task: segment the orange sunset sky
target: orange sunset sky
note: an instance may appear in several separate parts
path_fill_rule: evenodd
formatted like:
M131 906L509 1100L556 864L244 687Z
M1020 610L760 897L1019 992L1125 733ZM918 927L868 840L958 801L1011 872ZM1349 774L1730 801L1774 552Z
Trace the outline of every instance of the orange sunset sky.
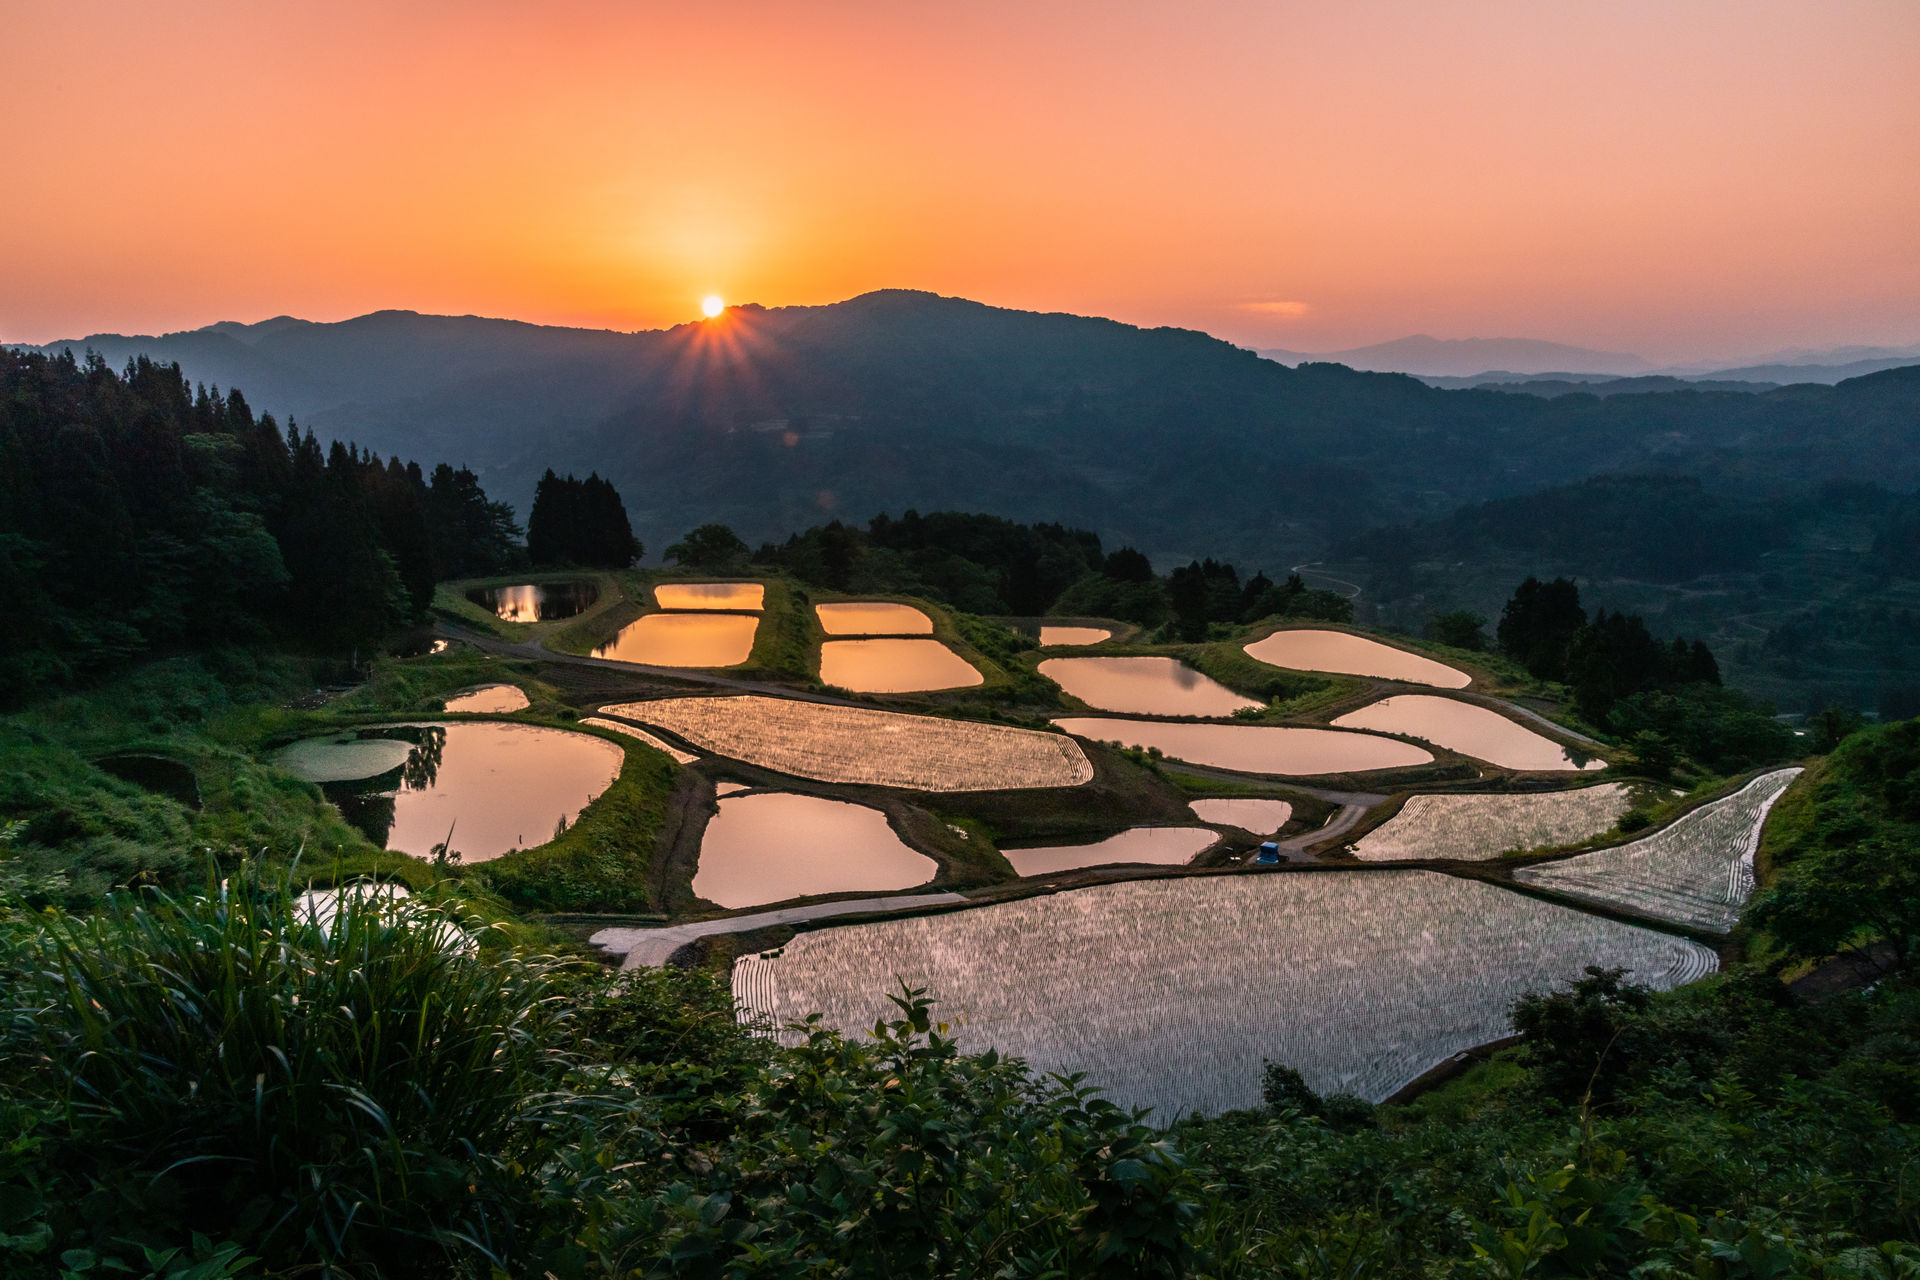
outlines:
M693 319L705 294L772 305L827 302L879 287L918 287L1004 305L1198 327L1247 345L1332 349L1406 335L1539 337L1681 361L1805 345L1920 342L1920 5L1911 0L1293 3L611 3L3 3L0 103L7 125L0 219L0 340L40 342L98 331L150 332L285 313L326 320L392 307L632 329Z

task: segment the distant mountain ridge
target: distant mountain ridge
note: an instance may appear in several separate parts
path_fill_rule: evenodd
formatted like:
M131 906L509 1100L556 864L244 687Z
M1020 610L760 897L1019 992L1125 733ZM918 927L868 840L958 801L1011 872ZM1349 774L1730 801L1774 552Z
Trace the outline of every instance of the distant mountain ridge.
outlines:
M1590 349L1536 339L1512 338L1441 339L1422 334L1346 350L1313 354L1279 349L1259 351L1262 356L1289 365L1312 362L1339 363L1358 370L1467 378L1494 369L1529 374L1560 372L1620 375L1650 370L1653 365L1639 355Z
M1832 477L1920 487L1920 379L1901 369L1828 387L1560 398L1435 389L1412 377L1314 362L1292 369L1198 331L1139 328L1100 318L1010 310L916 291L887 290L819 307L733 307L719 320L633 334L389 310L333 324L285 318L142 338L98 335L49 349L98 352L116 367L137 353L180 364L191 379L241 389L254 406L383 453L464 462L523 513L542 470L599 471L623 491L638 535L656 550L697 524L717 519L757 542L838 517L862 521L880 511L972 509L1026 521L1064 521L1141 548L1162 564L1225 552L1246 567L1283 570L1358 528L1423 520L1461 506L1604 473L1636 470L1705 475L1721 485L1806 487Z

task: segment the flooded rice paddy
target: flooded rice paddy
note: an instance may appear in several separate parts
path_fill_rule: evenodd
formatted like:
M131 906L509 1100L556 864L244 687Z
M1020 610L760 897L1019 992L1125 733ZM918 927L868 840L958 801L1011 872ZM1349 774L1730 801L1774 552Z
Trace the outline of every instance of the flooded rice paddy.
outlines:
M1247 797L1243 798L1208 798L1191 801L1189 808L1203 821L1238 827L1256 835L1272 835L1288 822L1292 814L1292 806L1289 802L1270 799Z
M452 713L485 713L504 714L524 709L530 704L527 695L519 687L509 684L493 684L476 689L449 699L444 704L444 711Z
M1176 723L1093 717L1061 717L1052 722L1068 733L1102 742L1117 741L1126 746L1158 750L1166 756L1196 764L1247 773L1308 776L1396 768L1432 763L1432 754L1415 745L1369 734L1299 727Z
M882 811L853 803L791 793L761 792L720 799L718 812L705 830L692 886L695 895L729 909L755 906L806 896L857 891L883 892L914 887L932 879L939 869L934 860L910 848L894 833Z
M824 781L936 791L1053 788L1090 782L1095 772L1079 745L1068 736L981 723L752 695L666 699L609 706L602 710L669 729L702 749L787 774Z
M311 773L331 772L327 793L347 817L384 848L429 858L442 842L469 864L548 842L618 777L625 756L619 745L591 735L529 725L473 722L383 727L355 744L326 739L293 746L307 750L279 756L284 768L289 757ZM398 762L374 775L358 771L398 755ZM362 754L347 750L356 744L370 749Z
M1375 861L1434 858L1471 860L1495 858L1507 852L1575 844L1608 831L1633 804L1628 786L1617 782L1562 791L1509 795L1482 794L1414 795L1392 818L1357 841L1352 850L1360 860Z
M634 739L649 747L663 752L682 765L696 761L700 757L672 745L653 734L630 724L602 717L585 717L579 723L612 731Z
M1223 717L1242 709L1258 708L1261 704L1236 693L1176 659L1162 656L1082 657L1046 659L1037 666L1040 674L1058 684L1068 693L1094 709L1130 714Z
M1434 695L1407 694L1390 696L1332 721L1336 726L1405 734L1508 769L1538 771L1596 770L1605 768L1605 761L1595 759L1576 761L1568 749L1498 713L1470 703Z
M1004 856L1020 876L1033 876L1086 867L1121 864L1183 865L1218 841L1218 834L1204 827L1135 827L1092 844L1002 850Z
M822 644L820 678L822 683L851 691L871 693L895 693L968 687L983 683L985 676L940 641L932 639L860 639L828 641Z
M187 808L197 810L202 807L202 798L194 768L189 762L168 757L142 753L125 753L94 759L94 766L114 777L150 792L167 797Z
M1464 688L1472 681L1464 672L1408 651L1345 632L1313 629L1285 629L1244 647L1246 652L1257 660L1288 669L1369 676L1449 688Z
M1802 770L1792 767L1761 775L1736 793L1689 812L1661 830L1630 843L1516 871L1515 880L1600 904L1623 907L1649 916L1720 933L1730 932L1754 886L1753 861L1768 811Z
M887 1014L900 979L929 990L964 1051L998 1048L1044 1071L1085 1071L1118 1104L1152 1106L1163 1123L1177 1114L1259 1106L1262 1058L1296 1067L1315 1090L1383 1099L1451 1055L1509 1032L1508 1007L1521 994L1574 980L1588 964L1626 968L1636 982L1664 989L1701 976L1716 967L1714 952L1698 944L1439 873L1391 871L1199 877L1115 883L980 908L804 932L774 958L746 957L734 966L734 994L748 1009L781 1024L814 1012L853 1035Z
M297 741L277 751L271 758L276 767L301 780L320 784L368 779L401 768L415 752L415 743L403 739L363 736L350 731L339 734Z
M764 604L764 586L759 583L663 583L655 586L654 595L660 609L679 610L761 611Z
M839 602L815 605L815 612L824 631L833 636L888 635L928 635L932 633L932 621L922 610L906 605L888 602Z
M1055 625L1042 625L1039 630L1039 644L1044 647L1051 646L1089 646L1101 643L1111 638L1114 633L1108 629L1092 627Z
M593 582L564 582L548 584L525 584L472 590L467 594L470 601L491 611L502 620L521 623L544 622L575 616L594 604L598 596L598 588Z
M747 614L705 613L657 613L644 616L623 628L612 640L592 651L595 657L652 666L710 668L736 666L748 660L760 619Z

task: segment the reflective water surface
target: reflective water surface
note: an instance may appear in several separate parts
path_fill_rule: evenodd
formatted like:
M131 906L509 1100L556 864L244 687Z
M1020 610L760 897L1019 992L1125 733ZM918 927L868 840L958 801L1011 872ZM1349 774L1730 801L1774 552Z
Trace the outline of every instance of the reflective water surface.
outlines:
M1448 688L1463 688L1472 682L1466 673L1419 655L1360 636L1337 631L1310 629L1285 629L1244 647L1249 655L1268 664L1289 669L1372 676Z
M1146 715L1227 716L1243 708L1258 708L1261 704L1236 693L1176 659L1162 656L1134 657L1083 657L1046 659L1037 666L1040 674L1056 682L1068 693L1096 709Z
M1594 758L1577 764L1563 746L1489 709L1449 698L1432 695L1394 695L1336 719L1335 725L1406 734L1506 768L1521 770L1597 770L1605 767L1605 762Z
M923 885L937 873L936 862L901 842L881 811L861 805L799 794L763 792L724 798L704 834L692 888L697 896L727 908L747 907L818 894L861 891L883 892Z
M471 601L492 611L502 620L525 623L554 620L574 616L588 608L597 600L598 588L592 581L528 584L471 590L467 595Z
M503 714L525 709L529 704L529 699L521 689L511 684L492 684L448 699L444 705L444 711L458 713L488 713Z
M1364 733L1343 733L1332 730L1278 726L1174 723L1091 717L1063 717L1052 721L1066 732L1099 741L1118 741L1128 746L1159 749L1165 755L1188 762L1244 772L1284 775L1316 775L1401 767L1430 763L1434 756L1415 745Z
M568 824L619 775L625 756L619 745L590 735L528 725L469 722L409 727L416 738L395 778L382 777L374 788L329 788L329 796L371 837L388 849L428 858L443 841L467 863L489 860L516 849L541 845L554 838L562 821Z
M966 687L981 684L984 678L980 672L937 639L861 639L824 642L821 651L821 682L851 691L881 693L924 691Z
M1039 631L1039 643L1043 646L1088 646L1100 643L1112 637L1113 631L1101 628L1080 626L1042 625Z
M922 611L907 605L885 602L840 602L815 605L815 610L824 631L830 635L917 635L932 634L932 620Z
M644 616L623 628L611 641L595 649L592 656L647 665L700 668L736 666L748 660L760 619L747 614L701 613L658 613Z
M1291 817L1292 807L1289 802L1263 798L1245 797L1241 798L1208 798L1191 801L1189 807L1201 820L1238 827L1256 835L1270 835L1278 831Z
M764 586L758 583L663 583L655 586L654 594L660 608L679 610L741 610L758 611L763 608Z
M1003 850L1003 854L1020 876L1032 876L1085 867L1115 864L1183 865L1218 841L1218 834L1204 827L1135 827L1092 844Z

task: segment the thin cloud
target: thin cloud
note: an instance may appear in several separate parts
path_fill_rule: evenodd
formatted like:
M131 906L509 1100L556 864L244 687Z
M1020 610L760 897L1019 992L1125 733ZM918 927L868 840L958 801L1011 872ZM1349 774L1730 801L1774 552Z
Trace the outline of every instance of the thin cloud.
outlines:
M1238 304L1238 309L1270 315L1289 317L1303 317L1309 313L1310 307L1307 302L1291 300L1262 300Z

